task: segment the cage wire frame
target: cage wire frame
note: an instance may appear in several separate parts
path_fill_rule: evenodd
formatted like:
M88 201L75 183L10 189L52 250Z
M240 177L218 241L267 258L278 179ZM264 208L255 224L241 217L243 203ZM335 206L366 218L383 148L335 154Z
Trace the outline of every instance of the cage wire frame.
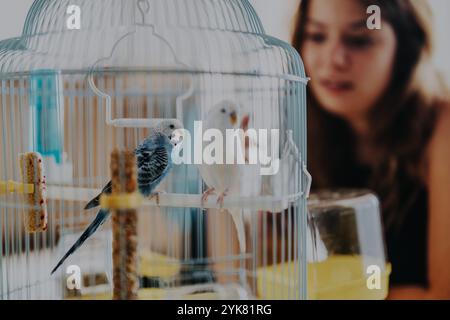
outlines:
M184 246L183 266L216 264L228 258L233 262L249 259L254 262L248 273L253 295L257 288L256 262L259 258L265 266L269 260L285 262L297 259L298 265L290 267L288 277L294 284L281 298L306 299L306 248L307 216L306 203L311 181L306 169L306 85L308 80L299 54L288 44L267 35L255 11L247 0L143 0L58 1L36 0L30 10L21 37L0 42L1 132L0 181L21 181L16 156L30 150L33 138L30 90L32 76L49 76L61 84L61 102L64 112L55 117L61 121L58 133L63 139L64 161L71 161L73 172L71 181L47 185L49 227L47 232L30 234L23 231L24 223L20 217L27 208L21 194L0 194L0 276L0 295L2 299L67 298L64 270L59 271L59 277L50 277L47 269L61 257L70 243L64 243L63 239L80 231L93 217L94 212L85 213L82 209L83 204L98 193L108 176L109 153L115 147L132 149L144 138L155 119L178 118L187 124L197 117L201 119L219 98L233 97L243 100L256 125L288 129L281 138L285 153L295 160L293 193L285 183L277 195L233 197L225 200L224 207L238 204L250 210L265 210L274 214L285 209L289 214L281 214L280 226L267 223L276 219L268 214L258 216L252 212L250 220L252 251L243 257L239 255L208 257L203 243L192 243L192 238L205 239L205 216L199 204L204 187L195 166L177 166L162 187L169 193L160 196L161 215L172 221L181 216L182 232L180 243L166 241L168 256L175 256L179 246ZM82 30L70 31L65 28L66 9L69 4L78 5L96 19L83 19ZM102 234L88 241L103 244L104 269L111 269L110 236L106 225ZM266 106L277 119L264 119L257 105ZM171 288L180 279L159 282L160 287ZM84 262L92 259L94 250L83 250ZM143 210L157 207L154 200L145 200ZM167 236L175 233L176 223L167 223ZM204 208L217 209L215 202L211 200ZM224 223L228 234L232 233L232 223ZM88 282L95 283L96 272L90 274ZM182 186L175 181L181 176L187 182ZM262 230L255 230L257 223L264 225ZM268 252L270 241L275 250ZM284 239L279 246L277 237ZM275 272L270 275L275 282ZM48 95L44 89L40 95ZM218 241L214 238L206 243Z

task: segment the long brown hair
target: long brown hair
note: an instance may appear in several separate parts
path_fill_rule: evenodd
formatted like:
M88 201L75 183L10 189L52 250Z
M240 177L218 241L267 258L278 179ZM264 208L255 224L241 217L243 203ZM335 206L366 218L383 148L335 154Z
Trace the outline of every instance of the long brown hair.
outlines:
M377 193L381 200L385 224L387 228L401 224L407 212L420 192L425 188L423 168L426 161L424 156L435 126L436 119L445 88L443 81L431 64L433 50L432 27L432 13L426 0L359 0L362 5L368 6L374 4L380 7L383 21L388 23L393 27L398 43L395 65L389 89L371 111L371 141L377 148L377 165L361 166L357 159L355 134L346 121L325 111L318 103L309 90L308 99L308 165L314 179L313 188L365 187L371 189ZM293 45L301 53L305 30L305 26L310 0L302 0L298 11L293 38Z

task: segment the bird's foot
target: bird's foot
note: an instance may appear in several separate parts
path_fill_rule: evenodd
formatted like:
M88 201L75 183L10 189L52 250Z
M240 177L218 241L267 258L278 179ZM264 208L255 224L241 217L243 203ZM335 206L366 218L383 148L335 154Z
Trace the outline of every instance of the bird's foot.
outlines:
M228 189L225 190L225 191L218 196L217 203L218 205L219 203L220 207L223 207L224 200L225 198L228 194Z
M160 196L161 194L165 194L167 192L154 192L156 193L151 193L149 197L149 200L154 200L152 199L156 198L156 203L159 208L160 204Z
M214 188L210 188L204 192L202 196L201 203L202 207L203 207L205 203L208 199L209 196L215 192L215 189Z

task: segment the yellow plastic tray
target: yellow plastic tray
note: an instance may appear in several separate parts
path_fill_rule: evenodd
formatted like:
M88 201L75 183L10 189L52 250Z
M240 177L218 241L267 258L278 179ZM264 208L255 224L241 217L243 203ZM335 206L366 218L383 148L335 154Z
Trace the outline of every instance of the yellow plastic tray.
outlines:
M387 264L381 275L381 288L370 290L367 286L367 275L365 271L365 258L360 256L338 256L331 256L325 261L318 263L309 263L307 270L307 289L308 299L315 300L381 300L386 298L388 294L389 277L391 270L391 265ZM297 262L292 262L257 269L257 298L271 300L290 299L298 297L298 282L294 281L297 268ZM141 273L147 276L172 277L179 273L181 267L174 260L158 254L148 252L141 255L141 261L140 265ZM152 289L139 289L138 294L138 300L157 300L166 299L170 289L150 288ZM84 299L107 300L112 299L112 292L107 293L83 295L74 299ZM184 296L185 299L217 299L216 295L211 293Z
M309 263L307 270L307 291L308 299L315 300L383 300L388 296L389 277L391 270L391 265L387 264L384 271L381 274L381 289L371 289L367 288L367 282L368 276L365 272L364 258L360 256L331 256L326 260L319 263ZM278 300L283 299L291 299L298 291L298 283L293 283L292 278L297 269L297 264L294 262L259 269L257 272L257 285L258 297L262 299Z

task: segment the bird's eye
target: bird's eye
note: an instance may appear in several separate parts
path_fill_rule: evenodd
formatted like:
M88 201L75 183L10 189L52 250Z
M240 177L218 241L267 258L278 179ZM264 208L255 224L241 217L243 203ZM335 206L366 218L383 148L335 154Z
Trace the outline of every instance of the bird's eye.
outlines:
M225 109L221 109L222 114L223 113L226 113L226 110Z
M175 129L175 126L173 124L168 127L171 129Z

